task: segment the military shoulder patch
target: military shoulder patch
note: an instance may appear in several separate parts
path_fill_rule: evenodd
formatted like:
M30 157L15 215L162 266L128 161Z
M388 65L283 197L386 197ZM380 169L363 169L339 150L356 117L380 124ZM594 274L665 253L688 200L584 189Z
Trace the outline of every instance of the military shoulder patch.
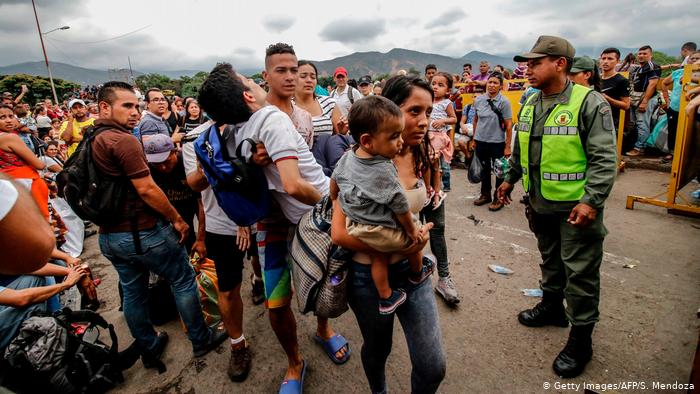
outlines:
M602 124L603 128L607 131L614 131L614 121L612 116L611 109L608 105L604 105L600 107L599 112L602 118Z

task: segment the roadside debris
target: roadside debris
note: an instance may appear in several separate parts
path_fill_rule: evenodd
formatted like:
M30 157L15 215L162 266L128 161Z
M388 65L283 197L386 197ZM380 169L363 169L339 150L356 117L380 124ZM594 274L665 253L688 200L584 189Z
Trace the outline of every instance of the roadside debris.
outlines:
M490 270L496 273L504 275L510 275L514 273L514 271L513 271L508 268L498 265L493 264L489 264L488 267Z

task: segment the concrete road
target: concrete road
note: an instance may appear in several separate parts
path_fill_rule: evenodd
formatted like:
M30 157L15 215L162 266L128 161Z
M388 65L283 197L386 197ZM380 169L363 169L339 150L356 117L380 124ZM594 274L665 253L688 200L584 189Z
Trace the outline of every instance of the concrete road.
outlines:
M576 379L562 381L552 372L551 363L566 342L568 330L559 328L528 329L517 322L516 314L539 300L522 295L521 289L538 287L540 259L534 237L528 229L521 204L516 203L495 214L472 204L478 193L478 185L467 184L465 170L452 170L453 188L447 199L447 219L446 232L452 274L462 296L462 303L454 309L437 299L448 365L446 377L439 391L443 393L544 392L583 392L583 387L575 384L618 384L622 382L643 382L648 392L661 391L654 383L687 383L698 339L700 321L696 316L700 303L700 260L698 256L700 220L670 215L663 209L641 205L632 211L624 209L626 195L631 194L652 195L664 191L669 174L632 168L620 176L606 209L606 224L610 232L605 243L606 254L602 268L601 320L594 333L594 355L584 374ZM126 382L116 390L126 393L222 393L226 392L276 393L283 376L286 359L270 328L266 313L262 306L253 306L249 296L250 283L243 284L245 332L253 352L253 369L245 383L231 383L226 375L229 352L225 345L201 359L193 359L190 345L177 321L160 328L169 331L171 340L163 359L168 369L163 375L143 368L140 361L126 373ZM304 389L310 393L364 393L369 391L359 357L362 340L352 312L332 321L333 327L350 341L354 354L346 365L335 366L313 341L315 318L297 313L300 346L309 366ZM118 311L117 276L109 262L100 255L96 237L88 239L83 257L90 262L103 282L99 289L103 303L100 312L117 327L121 342L125 347L131 339L122 314ZM393 351L388 361L387 378L390 392L410 393L410 364L401 326L396 324ZM503 277L488 270L487 264L501 264L515 271L513 275ZM625 387L616 387L612 392L635 392ZM514 193L514 200L521 198L522 190L519 185ZM600 386L587 386L598 392L603 392ZM480 220L478 224L467 218L471 215ZM248 265L244 277L251 271Z

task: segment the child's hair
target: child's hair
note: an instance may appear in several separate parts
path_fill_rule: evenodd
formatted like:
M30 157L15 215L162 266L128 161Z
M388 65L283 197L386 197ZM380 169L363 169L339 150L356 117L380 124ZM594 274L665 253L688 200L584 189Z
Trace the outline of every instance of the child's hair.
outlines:
M14 107L13 111L16 116L20 118L21 118L25 117L28 113L28 112L24 107L23 105L19 105L15 107Z
M448 93L449 95L449 90L451 90L453 86L453 80L452 75L446 72L439 71L432 77L434 78L438 76L443 76L441 77L445 78L448 88Z
M367 133L371 135L378 131L383 123L387 118L401 118L402 114L400 108L391 101L381 96L376 96L372 95L362 99L353 104L348 115L348 122L351 135L357 144L359 144L361 135Z

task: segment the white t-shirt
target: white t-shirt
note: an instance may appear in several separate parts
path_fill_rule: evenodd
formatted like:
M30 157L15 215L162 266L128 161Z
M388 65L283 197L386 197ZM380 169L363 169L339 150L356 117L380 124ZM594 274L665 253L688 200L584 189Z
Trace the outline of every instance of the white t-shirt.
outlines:
M351 93L353 96L354 102L356 102L364 97L358 90L346 84L346 88L341 91L339 88L335 89L331 97L336 100L336 104L339 108L341 112L342 116L347 117L349 111L352 104L348 97L347 89L351 89Z
M41 176L44 177L46 173L52 174L53 172L49 170L49 167L55 165L59 165L62 169L64 165L62 162L55 158L47 156L40 156L39 159L46 165L45 169L39 171Z
M200 193L205 213L205 230L208 232L221 235L237 235L237 226L226 214L219 206L211 187L208 187ZM197 169L197 160L193 142L183 144L182 150L184 167L187 175L194 173ZM187 134L188 139L193 138L199 135L210 128L213 123L212 121L208 121L194 129Z
M44 115L38 115L36 118L36 123L38 128L50 128L51 126L51 120L48 116Z
M296 159L301 177L307 181L323 195L329 193L329 178L323 173L323 169L316 161L303 137L298 133L288 115L271 104L257 111L251 116L250 120L236 129L235 134L236 142L248 138L264 144L268 154L274 163L288 159ZM277 165L268 165L263 169L268 182L268 186L287 219L294 224L298 223L301 217L313 207L297 200L285 192ZM244 152L247 158L251 157L250 147L246 143Z
M12 182L8 180L0 180L0 220L3 220L7 214L11 211L17 200L18 196L18 192Z

